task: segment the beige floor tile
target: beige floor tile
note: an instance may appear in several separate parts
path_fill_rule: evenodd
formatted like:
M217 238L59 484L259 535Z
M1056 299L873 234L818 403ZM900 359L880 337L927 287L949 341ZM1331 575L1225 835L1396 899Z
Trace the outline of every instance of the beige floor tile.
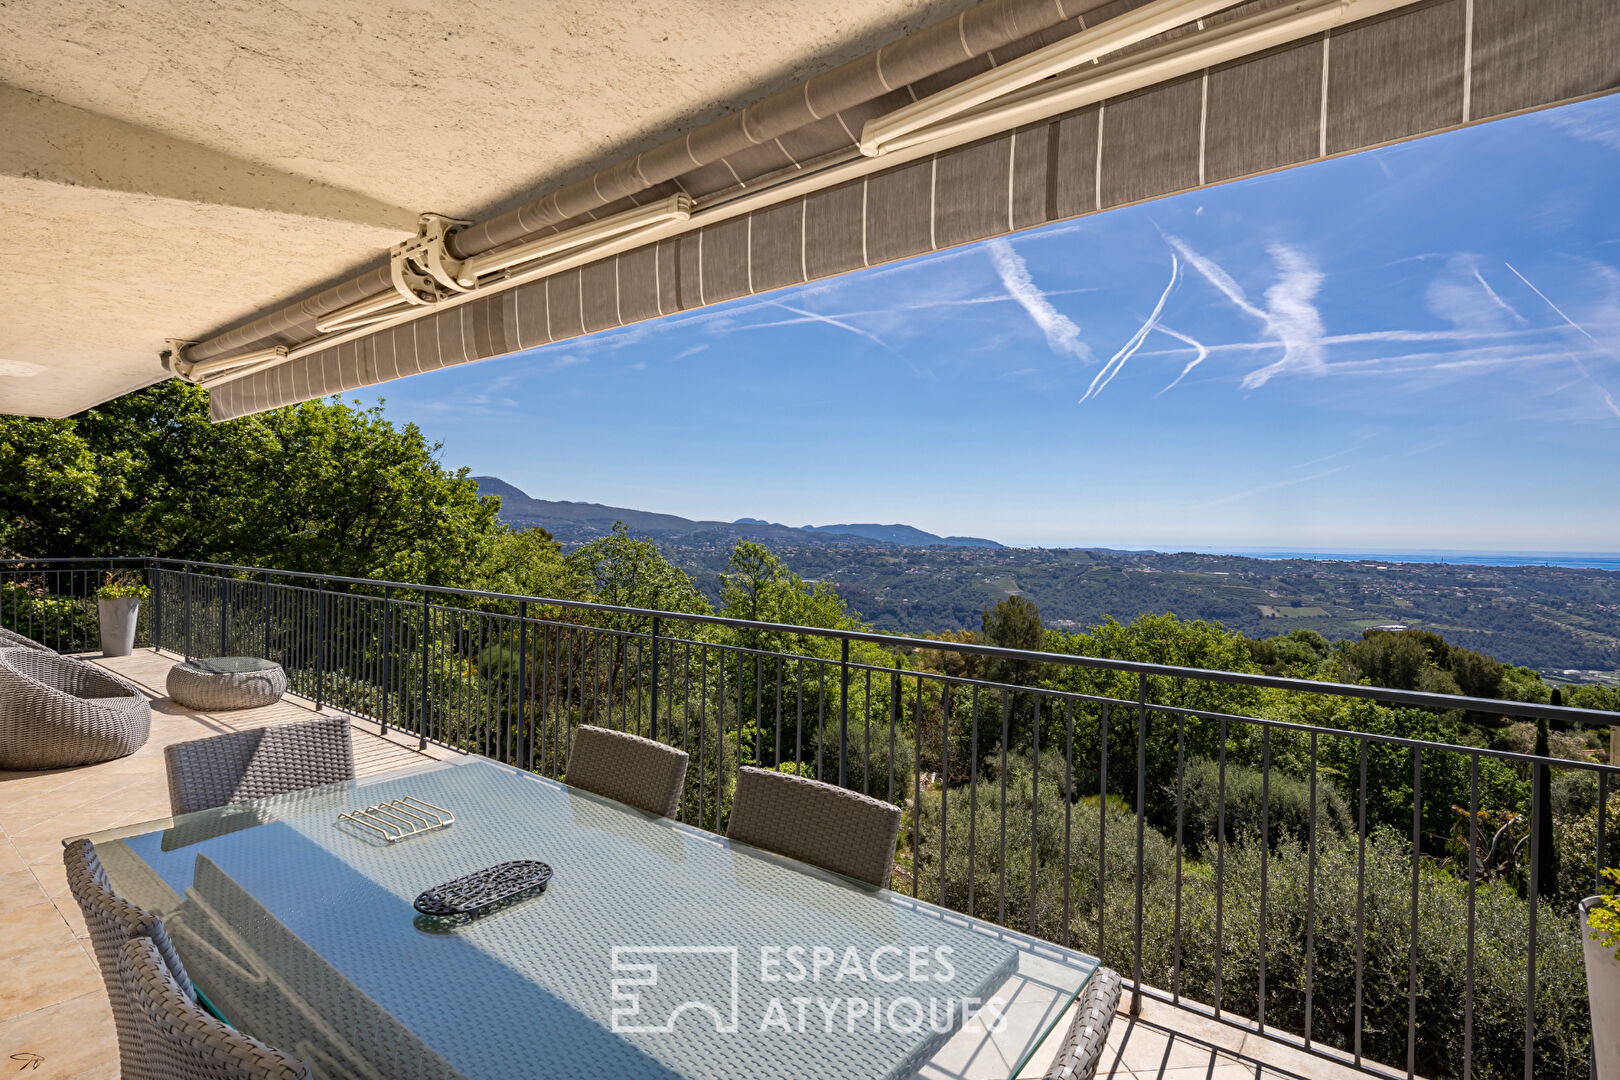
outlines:
M19 869L26 869L27 865L5 835L0 829L0 873L9 873Z
M66 942L41 945L17 952L8 957L0 969L0 1017L13 1017L95 991L103 985L98 972L81 944L70 937Z
M0 874L0 926L4 926L3 917L11 913L38 905L42 899L48 899L48 895L43 889L33 874L26 869Z
M69 889L67 881L65 865L59 860L54 862L38 863L29 868L40 887L46 895L54 900L58 897L68 893Z
M31 1080L116 1080L119 1072L116 1040L105 992L98 990L0 1022L0 1070Z
M1261 1072L1253 1065L1228 1064L1218 1064L1213 1067L1181 1068L1171 1069L1155 1075L1155 1080L1258 1080L1271 1080L1275 1074Z
M1126 1066L1138 1073L1191 1068L1207 1068L1217 1056L1217 1051L1206 1044L1201 1044L1179 1035L1139 1022L1126 1024L1123 1029L1116 1023L1110 1034L1119 1041L1112 1043Z
M42 896L35 904L0 915L0 957L9 958L26 950L53 944L72 943L74 936L57 908Z

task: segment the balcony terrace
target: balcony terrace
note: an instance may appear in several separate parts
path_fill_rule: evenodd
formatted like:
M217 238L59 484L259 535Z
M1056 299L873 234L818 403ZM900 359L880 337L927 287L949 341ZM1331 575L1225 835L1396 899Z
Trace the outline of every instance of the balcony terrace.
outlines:
M1606 723L1619 717L1561 708L1430 695L963 646L949 648L1125 675L1136 700L943 675L910 651L941 643L259 570L124 559L152 585L140 650L121 658L86 651L93 628L86 597L100 567L85 561L0 567L10 604L5 623L130 680L153 701L152 738L134 755L98 765L0 776L0 908L11 969L0 1005L0 1048L46 1075L116 1075L116 1054L106 1002L60 862L63 839L168 816L161 748L171 743L335 712L350 718L357 768L363 777L479 753L546 776L560 776L573 728L588 723L644 733L695 754L678 816L712 830L731 793L724 773L746 763L772 764L890 798L906 814L891 889L1102 955L1127 981L1098 1075L1127 1078L1515 1075L1536 1076L1557 1049L1533 1010L1504 1017L1484 958L1483 919L1528 918L1528 926L1493 922L1492 934L1529 934L1519 986L1540 1009L1567 1015L1571 992L1566 916L1540 900L1533 855L1521 899L1503 890L1512 875L1481 855L1460 873L1428 851L1423 788L1461 774L1478 807L1481 769L1501 764L1593 778L1599 805L1608 805L1612 768L1215 712L1184 693L1189 684L1265 684L1295 692ZM1233 836L1204 864L1183 843L1193 746L1218 733L1223 821L1239 758L1258 752L1266 781L1259 826L1276 845ZM296 691L270 707L214 713L185 710L166 697L166 673L186 655L262 654L283 664ZM1042 810L1040 775L1021 809L1005 751L1020 726L1066 733L1062 756L1032 759L1081 791ZM1382 865L1394 849L1366 819L1391 755L1415 784L1405 868ZM1317 824L1316 786L1327 789L1328 746L1341 743L1361 762L1355 824L1347 838ZM1305 842L1307 877L1285 843L1283 757L1304 747L1313 801ZM965 781L952 724L970 711L974 739L997 726L1010 741L967 756L1001 782ZM1419 903L1466 891L1465 923L1439 944L1427 908L1419 938ZM1359 845L1353 927L1332 924L1349 911L1329 889L1335 849L1353 858ZM1459 993L1463 1025L1446 1033L1419 1022L1418 1003L1429 993ZM1261 935L1260 971L1221 974L1245 926ZM1214 984L1198 981L1211 930L1193 912L1215 892ZM1067 1024L1061 1023L1017 1074L1041 1077ZM1437 946L1459 965L1451 991L1429 989ZM774 638L775 650L715 639L705 626ZM1393 1038L1370 1023L1394 1001L1406 1023ZM940 857L968 831L967 877ZM1150 819L1173 809L1175 846L1160 843ZM1064 848L1050 853L1034 822L1059 824ZM1450 1045L1468 1055L1463 1065L1426 1066ZM1287 905L1296 888L1310 906L1303 927ZM1162 800L1150 794L1165 761L1175 762ZM1498 1047L1510 1024L1522 1034L1505 1062ZM891 668L874 665L871 644L889 646ZM1112 825L1118 848L1084 836ZM1407 881L1408 897L1384 895L1389 881ZM1174 863L1154 868L1156 846ZM1595 844L1609 847L1600 815ZM1404 1043L1408 1060L1386 1063Z

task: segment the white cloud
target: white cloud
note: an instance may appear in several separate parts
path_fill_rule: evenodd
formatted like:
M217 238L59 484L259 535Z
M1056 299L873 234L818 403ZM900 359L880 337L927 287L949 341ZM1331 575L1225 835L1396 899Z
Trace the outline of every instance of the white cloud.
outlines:
M1161 324L1157 329L1170 336L1182 341L1195 349L1195 357L1188 362L1174 380L1158 392L1155 397L1161 396L1184 380L1188 374L1203 362L1210 355L1211 349L1200 342L1188 336Z
M1323 328L1319 312L1312 302L1322 286L1323 276L1309 257L1295 248L1280 244L1271 244L1268 249L1278 267L1280 279L1266 291L1268 325L1283 345L1284 354L1279 360L1247 374L1240 383L1244 389L1256 389L1277 375L1288 372L1321 373L1324 369Z
M1080 327L1051 304L1045 293L1035 286L1025 261L1005 239L994 239L985 244L997 273L1011 297L1020 304L1044 335L1049 346L1055 352L1089 363L1095 360L1091 350L1081 338Z
M774 306L800 316L806 320L825 324L843 330L870 341L886 349L890 348L885 341L876 335L839 318L814 312L779 302L772 302Z
M1136 352L1148 335L1156 326L1165 306L1179 279L1180 273L1180 262L1173 253L1170 280L1149 316L1132 336L1104 365L1094 377L1086 392L1080 400L1082 404L1102 391Z
M1616 111L1611 103L1599 101L1570 105L1540 113L1539 117L1547 124L1575 138L1620 151L1620 111Z
M1266 291L1264 310L1250 301L1239 283L1218 264L1194 250L1177 236L1166 236L1167 242L1196 270L1241 311L1262 322L1273 339L1263 344L1281 347L1284 355L1273 363L1248 373L1241 382L1244 389L1255 389L1282 373L1321 373L1324 368L1323 325L1314 301L1324 279L1313 260L1299 249L1275 242L1267 249L1278 269L1278 280Z
M1527 321L1493 289L1481 274L1476 256L1460 253L1449 260L1446 269L1434 278L1425 293L1426 306L1433 315L1465 331L1500 332L1515 324L1522 325Z

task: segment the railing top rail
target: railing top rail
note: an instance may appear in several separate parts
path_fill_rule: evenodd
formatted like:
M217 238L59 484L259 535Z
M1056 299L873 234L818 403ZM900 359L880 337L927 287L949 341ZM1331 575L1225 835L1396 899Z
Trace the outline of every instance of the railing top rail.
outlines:
M901 650L926 650L983 656L997 659L1100 669L1143 675L1353 698L1446 711L1463 710L1533 719L1540 717L1585 725L1605 723L1620 727L1620 713L1580 708L1235 672L920 638L869 631L844 630L744 620L718 616L412 583L178 559L148 557L143 560L152 565L290 577L379 588L384 587L476 599L529 603L594 613L625 615L840 640L866 642ZM0 561L0 568L48 561L16 559ZM106 558L92 557L78 560L57 559L53 562L105 562Z

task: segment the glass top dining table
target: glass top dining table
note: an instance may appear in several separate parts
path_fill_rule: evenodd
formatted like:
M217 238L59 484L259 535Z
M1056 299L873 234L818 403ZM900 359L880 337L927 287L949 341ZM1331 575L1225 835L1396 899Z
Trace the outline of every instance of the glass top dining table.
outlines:
M240 1029L305 1061L317 1077L395 1080L534 1076L818 1080L904 1078L1004 1080L1020 1073L1094 972L1096 959L895 892L873 887L485 759L471 756L90 835L115 891L162 916L197 989L220 1015ZM425 890L495 864L532 858L554 871L547 887L474 919L419 916L412 903ZM453 813L454 823L393 842L339 814L402 798L416 799Z

